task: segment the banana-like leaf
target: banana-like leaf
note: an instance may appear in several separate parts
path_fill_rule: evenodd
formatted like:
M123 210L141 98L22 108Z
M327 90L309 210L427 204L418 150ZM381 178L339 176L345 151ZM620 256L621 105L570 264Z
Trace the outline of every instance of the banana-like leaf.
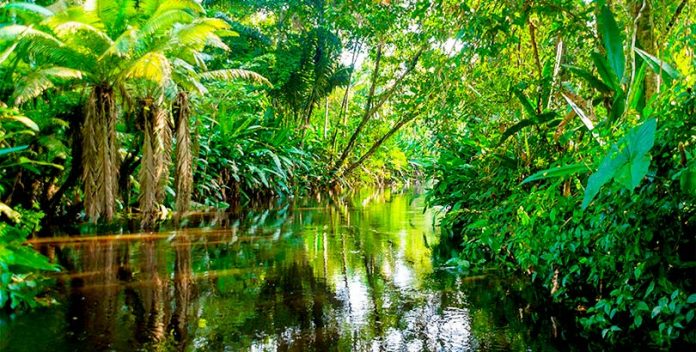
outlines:
M598 20L598 25L606 52L609 66L618 79L619 84L623 79L625 68L625 58L623 50L623 44L622 33L617 24L615 18L608 5L606 4L602 6Z
M564 93L562 93L562 95L565 99L571 108L580 118L583 123L588 129L589 131L593 131L594 129L594 125L593 123L585 113L571 98Z
M623 91L617 91L614 97L610 113L610 121L614 122L619 120L623 115L625 111L626 103L626 98Z
M636 110L641 109L644 104L644 92L645 94L644 86L644 82L646 71L646 65L644 62L640 67L638 71L636 72L632 86L630 90L630 95L628 98L629 109Z
M603 82L613 90L616 91L621 89L621 87L617 77L613 72L609 66L607 60L603 56L596 52L591 53L591 57Z
M521 184L525 184L531 182L551 178L555 178L578 174L583 173L590 171L589 167L583 163L577 163L579 164L574 164L550 168L545 170L540 171L526 178Z
M498 143L498 146L505 142L508 138L521 130L526 127L545 123L550 121L557 115L551 112L542 114L533 118L527 119L522 120L509 128L503 133Z
M575 66L569 65L563 65L563 66L579 77L585 79L592 87L605 94L610 94L613 90L613 89L596 77L590 72L581 68Z
M635 52L649 65L654 72L658 74L662 74L669 79L677 79L681 77L680 73L670 65L654 56L638 48L635 48Z
M516 88L513 89L513 94L519 99L524 109L530 117L534 117L538 114L534 108L529 100L524 94L523 92Z

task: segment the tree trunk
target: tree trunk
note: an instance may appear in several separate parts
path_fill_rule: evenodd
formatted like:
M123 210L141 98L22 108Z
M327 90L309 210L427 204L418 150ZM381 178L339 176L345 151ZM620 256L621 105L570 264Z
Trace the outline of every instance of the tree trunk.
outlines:
M361 119L360 123L352 135L341 156L331 170L331 174L336 175L345 162L363 128L372 117L400 87L401 83L415 68L419 58L426 47L421 47L409 62L406 69L385 92L381 95L379 100L373 106L374 92L379 71L379 65L381 57L382 45L380 44L378 48L377 56L373 73L371 86L367 102L365 106L363 118Z
M85 212L91 221L96 221L103 216L107 221L112 220L115 210L115 202L117 190L118 156L117 138L116 134L117 110L112 87L104 85L95 86L89 97L85 111L85 120L81 131L83 139L82 161L83 165L84 197Z
M143 143L141 167L139 175L140 181L140 195L139 199L140 209L143 217L141 223L142 228L152 228L159 214L159 205L164 201L165 195L164 191L169 177L169 166L171 162L171 129L168 122L166 111L153 103L153 99L147 99L142 109L143 133Z
M175 176L176 190L176 206L177 216L183 215L188 210L192 192L193 182L193 174L191 144L191 140L189 122L190 110L187 93L181 91L177 98L176 105L174 110L176 119L176 172Z
M379 147L402 127L409 122L415 119L419 115L414 115L406 119L403 119L393 126L389 131L373 144L371 148L364 154L359 158L359 160L349 165L342 174L344 177L351 173L355 169L360 166L363 162L373 155L379 148Z
M372 73L371 83L362 119L354 132L351 136L341 155L332 168L332 173L336 173L343 165L348 155L352 149L360 133L367 122L371 118L372 104L379 74L382 52L382 44L380 43L377 48L375 63L375 66Z
M653 55L659 56L656 50L653 32L653 23L651 7L649 0L632 0L632 10L634 17L640 16L636 24L636 46ZM658 76L651 70L646 70L644 82L645 86L645 94L646 102L658 90Z

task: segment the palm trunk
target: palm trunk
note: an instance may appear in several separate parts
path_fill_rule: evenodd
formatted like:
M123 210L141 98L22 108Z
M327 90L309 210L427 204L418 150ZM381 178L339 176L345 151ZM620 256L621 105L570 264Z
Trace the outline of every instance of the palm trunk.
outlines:
M108 221L112 220L115 210L115 202L118 184L117 180L118 170L118 151L116 131L117 111L112 87L101 85L95 87L90 94L85 111L85 120L81 130L83 141L82 159L83 165L84 197L84 204L87 217L92 221L96 221L102 216Z
M193 177L192 158L190 128L189 123L190 109L187 94L183 92L178 95L175 108L176 124L176 172L175 176L176 190L176 209L179 216L184 214L188 210L191 198L193 182Z
M151 228L157 219L159 206L165 199L165 188L168 181L171 158L170 154L172 133L168 121L166 111L155 104L150 99L145 101L142 111L143 131L143 143L141 167L139 175L140 181L140 194L139 201L142 218L141 226L145 228Z

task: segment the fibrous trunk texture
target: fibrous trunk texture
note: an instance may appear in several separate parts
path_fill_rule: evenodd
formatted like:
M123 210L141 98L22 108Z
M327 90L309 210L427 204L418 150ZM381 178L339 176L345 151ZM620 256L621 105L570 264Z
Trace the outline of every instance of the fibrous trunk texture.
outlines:
M191 141L189 121L190 111L188 96L184 93L180 93L177 98L176 105L174 111L176 122L176 172L175 176L176 190L176 209L178 215L183 215L188 209L192 193L193 175Z
M84 192L84 206L87 217L92 221L96 221L103 216L108 221L112 219L115 211L115 201L117 192L118 160L118 149L116 132L117 110L112 87L106 86L97 86L92 91L88 99L85 111L85 120L82 127L83 149L82 153Z
M153 226L158 217L159 211L159 205L165 200L165 189L169 176L169 166L171 162L171 154L170 156L172 134L166 110L152 103L152 100L145 100L142 110L143 134L143 142L141 166L139 174L140 186L139 206L143 217L141 227L148 228Z

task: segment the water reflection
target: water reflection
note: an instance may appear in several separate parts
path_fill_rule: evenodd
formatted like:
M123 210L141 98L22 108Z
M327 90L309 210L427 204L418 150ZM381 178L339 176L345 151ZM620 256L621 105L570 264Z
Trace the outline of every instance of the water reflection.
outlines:
M66 271L58 276L59 290L66 298L64 305L15 317L0 316L0 351L121 351L144 350L183 351L193 350L216 351L437 351L504 350L552 349L549 323L535 318L538 312L518 303L509 287L491 278L464 278L433 268L429 243L435 243L432 213L422 213L422 201L407 194L364 192L351 197L307 201L250 213L241 218L222 214L189 218L189 229L149 234L56 238L35 243L54 252Z

